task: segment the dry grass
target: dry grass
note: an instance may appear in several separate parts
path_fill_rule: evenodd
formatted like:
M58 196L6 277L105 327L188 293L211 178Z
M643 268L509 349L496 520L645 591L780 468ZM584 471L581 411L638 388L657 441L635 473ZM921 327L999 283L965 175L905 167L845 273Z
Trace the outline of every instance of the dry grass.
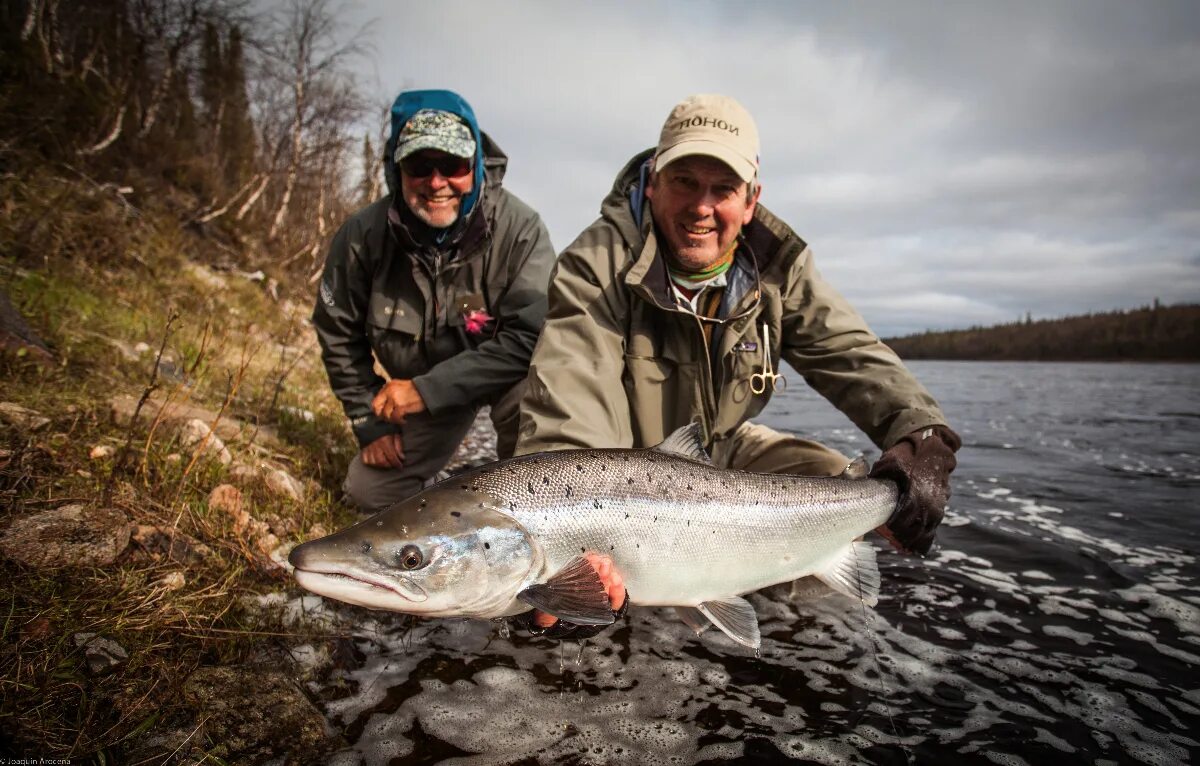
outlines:
M163 423L120 428L112 420L108 401L118 393L185 400L279 433L278 446L231 444L234 454L250 463L266 461L315 482L303 504L280 498L257 486L245 489L246 508L281 540L307 538L318 525L330 531L352 520L351 512L337 501L337 490L353 444L327 383L300 311L276 302L255 282L227 273L218 288L189 265L205 261L205 241L163 216L129 207L116 193L81 181L46 177L0 180L0 254L0 287L54 350L59 363L47 366L14 355L0 358L3 398L50 417L50 425L32 432L0 426L0 524L74 500L121 509L134 524L158 526L187 545L181 549L148 550L133 544L112 567L41 570L0 559L0 738L0 754L36 754L99 763L126 762L149 736L187 730L197 735L157 759L209 760L202 730L182 691L187 676L200 665L240 663L319 636L298 633L244 607L244 596L290 587L290 580L230 515L208 508L208 494L229 472L197 448L185 448ZM128 652L129 660L108 675L90 675L74 637L93 632L114 640ZM98 444L115 449L109 458L90 457ZM132 350L141 342L151 348L143 354ZM310 421L288 407L312 412Z

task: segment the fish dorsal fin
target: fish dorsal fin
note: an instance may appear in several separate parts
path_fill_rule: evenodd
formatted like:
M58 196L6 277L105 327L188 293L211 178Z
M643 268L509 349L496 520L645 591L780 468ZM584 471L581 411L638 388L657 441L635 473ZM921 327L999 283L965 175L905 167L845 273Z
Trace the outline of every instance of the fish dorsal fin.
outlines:
M675 610L680 619L698 635L708 628L710 623L705 614L695 607L677 606Z
M864 456L860 455L850 462L840 475L841 478L853 480L858 480L867 478L869 474L869 468Z
M607 593L599 576L591 564L582 557L577 557L546 582L533 585L519 592L516 597L523 602L563 620L580 625L608 625L616 621Z
M726 599L707 601L695 608L736 642L753 649L758 650L762 641L756 615L752 606L744 599L739 596Z
M830 564L813 574L832 589L851 598L863 600L868 606L873 606L877 603L880 584L880 579L874 546L861 540L850 543Z
M701 434L701 425L697 422L693 422L672 432L664 441L652 448L656 451L668 454L677 455L691 460L711 465L711 460L704 446Z

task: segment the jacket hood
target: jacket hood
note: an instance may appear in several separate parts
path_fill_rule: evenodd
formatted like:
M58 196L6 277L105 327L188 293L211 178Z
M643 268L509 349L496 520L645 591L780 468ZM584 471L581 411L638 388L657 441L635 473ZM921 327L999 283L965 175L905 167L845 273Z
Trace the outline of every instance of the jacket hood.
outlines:
M485 172L499 182L507 163L507 156L480 130L472 108L466 100L456 93L448 90L419 90L401 92L390 109L390 134L385 144L383 158L385 178L389 192L396 194L399 184L398 170L393 159L397 141L402 128L415 113L426 108L449 112L463 119L469 127L476 142L476 153L474 161L474 183L472 192L464 198L459 219L466 218L474 208L483 191Z
M619 172L610 191L601 204L601 215L615 225L628 245L635 251L640 251L646 240L650 224L645 189L650 180L647 162L653 155L655 150L651 148L638 153Z

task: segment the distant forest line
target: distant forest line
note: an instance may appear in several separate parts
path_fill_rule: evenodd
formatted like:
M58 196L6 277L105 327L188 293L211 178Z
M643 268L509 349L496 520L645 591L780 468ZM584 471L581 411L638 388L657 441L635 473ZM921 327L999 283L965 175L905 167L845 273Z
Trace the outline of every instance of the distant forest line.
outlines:
M974 327L964 330L932 331L884 340L904 359L1050 361L1200 361L1200 304L1162 306L1157 303L1140 309L1089 314L1048 320L1026 320L990 327Z

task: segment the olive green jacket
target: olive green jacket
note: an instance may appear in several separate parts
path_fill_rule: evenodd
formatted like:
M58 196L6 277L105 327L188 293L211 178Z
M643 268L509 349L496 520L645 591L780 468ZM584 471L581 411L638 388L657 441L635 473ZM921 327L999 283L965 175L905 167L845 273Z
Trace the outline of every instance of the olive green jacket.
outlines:
M517 454L581 447L649 447L695 419L702 425L707 445L730 438L739 425L761 413L772 394L750 392L748 376L762 370L762 324L769 326L771 362L778 373L781 358L883 449L917 429L946 422L936 402L905 368L896 354L873 334L856 311L820 277L806 243L761 204L742 233L738 256L754 275L753 284L729 310L720 332L713 333L717 349L709 349L700 318L675 306L664 261L646 202L638 225L630 199L639 201L640 169L650 153L644 151L625 167L602 205L601 216L560 255L551 280L547 320L532 359L522 413Z
M392 378L412 379L430 413L491 402L524 378L546 311L546 288L555 253L539 215L500 185L508 159L484 133L485 185L481 199L443 243L419 243L412 235L390 194L354 214L335 235L328 254L312 318L322 349L322 357L335 395L339 398L362 447L397 428L374 417L370 404L385 381L374 371L374 357Z

